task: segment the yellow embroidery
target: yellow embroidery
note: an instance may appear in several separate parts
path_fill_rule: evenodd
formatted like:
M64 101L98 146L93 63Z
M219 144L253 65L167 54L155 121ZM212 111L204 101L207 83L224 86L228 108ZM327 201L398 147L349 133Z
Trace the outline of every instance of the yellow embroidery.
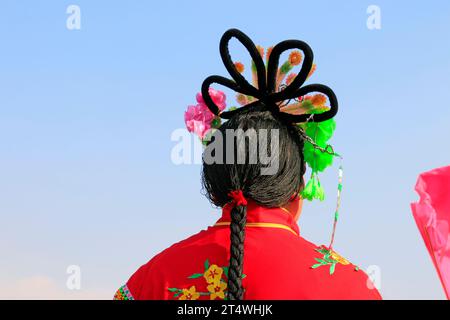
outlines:
M197 300L200 296L201 295L197 292L196 291L196 287L194 286L192 286L188 289L182 289L182 294L179 299L180 300Z
M253 223L248 223L247 222L246 227L257 227L276 228L283 229L289 231L295 235L298 236L298 234L291 228L285 225L276 223L268 223L260 222L257 222ZM215 226L229 226L230 224L230 222L219 222L214 225Z
M185 288L181 289L172 287L167 289L169 292L173 293L173 298L177 298L180 300L196 300L203 296L209 296L210 300L214 300L218 298L226 300L226 294L228 275L228 267L220 267L215 264L210 264L208 258L204 263L204 269L203 273L195 273L189 276L188 279L195 279L204 278L206 282L208 292L198 292L195 286L192 286L188 289ZM242 274L242 279L244 279L246 275Z
M347 265L351 263L346 259L340 255L336 252L335 251L331 251L331 257L338 262L343 265Z
M279 207L280 209L287 213L291 216L292 216L292 213L287 209L283 207Z
M206 279L207 283L211 283L219 281L221 278L223 273L223 269L214 264L213 264L206 270L204 274L204 278Z
M211 284L207 286L207 289L210 293L210 300L215 300L217 296L218 297L222 299L225 299L225 291L227 287L227 284L219 279L220 280L215 281Z
M322 245L322 246L316 248L315 250L320 253L323 254L323 258L315 258L315 259L318 263L315 264L310 267L313 269L323 266L328 266L330 267L329 272L331 276L335 271L336 265L339 264L343 265L347 265L351 264L348 260L344 258L336 252ZM354 271L358 271L359 269L356 265Z

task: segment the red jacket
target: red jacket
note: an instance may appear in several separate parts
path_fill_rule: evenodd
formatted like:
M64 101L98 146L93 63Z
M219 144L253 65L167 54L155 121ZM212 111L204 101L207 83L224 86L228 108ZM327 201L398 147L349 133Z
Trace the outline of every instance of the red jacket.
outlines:
M329 251L324 247L319 247L304 239L299 234L299 229L292 215L285 208L265 208L249 202L247 213L247 221L244 248L243 283L245 299L382 299L364 272L333 251ZM226 295L226 289L229 255L230 237L229 224L231 207L225 206L221 217L215 225L172 246L160 253L136 271L126 284L117 291L114 299L223 299Z

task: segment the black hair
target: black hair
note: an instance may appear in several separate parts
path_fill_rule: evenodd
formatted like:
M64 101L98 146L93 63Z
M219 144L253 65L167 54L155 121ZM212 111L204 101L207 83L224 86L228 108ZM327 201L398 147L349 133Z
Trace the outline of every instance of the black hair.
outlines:
M218 75L209 76L202 83L201 92L204 102L212 113L219 118L228 120L216 132L222 136L222 156L226 159L226 148L229 137L226 133L226 129L253 129L258 132L263 129L269 131L278 130L278 145L274 156L269 156L277 162L278 170L273 174L261 174L265 164L258 158L256 162L248 161L250 155L254 155L255 149L247 144L234 144L234 154L245 154L245 160L242 164L237 161L219 163L205 161L205 153L216 147L211 141L204 153L202 182L207 196L214 205L223 206L231 200L229 192L239 190L246 197L263 206L272 207L283 206L296 193L300 192L304 184L303 177L305 166L303 155L303 139L304 135L295 123L320 122L330 119L335 116L338 110L338 101L332 89L322 84L311 84L303 86L313 66L313 53L308 44L299 40L285 40L272 47L266 67L261 55L252 40L238 29L228 29L220 40L219 49L222 60L232 80ZM246 205L235 205L231 212L230 235L230 261L228 275L228 288L227 299L243 299L242 277L245 229L247 210ZM312 92L320 92L328 97L330 107L326 112L293 114L281 112L280 103L304 96ZM282 88L276 88L279 60L282 53L290 49L300 49L303 53L303 60L301 68L290 84ZM253 86L240 74L232 60L229 50L229 41L234 37L249 51L257 78L257 86ZM215 83L240 93L255 98L253 102L232 110L221 110L210 95L210 86ZM271 151L271 135L268 131L267 148Z
M286 122L276 114L263 108L254 107L250 110L236 114L220 126L205 149L205 153L210 152L207 148L212 148L217 134L222 134L222 147L223 163L209 163L203 159L202 183L207 197L214 205L222 207L232 200L229 195L230 191L241 190L246 199L251 199L260 205L268 207L277 207L285 205L296 193L300 192L304 185L305 164L303 158L303 141L300 129L297 125ZM247 207L243 205L238 205L233 207L231 211L230 234L230 259L229 263L227 299L232 300L242 300L244 291L242 283L245 229L247 214ZM275 154L270 156L274 161L278 161L278 170L272 174L264 175L261 170L266 166L258 157L256 162L249 161L253 146L249 143L236 143L237 137L227 135L227 129L241 129L245 132L249 129L253 129L259 134L261 129L267 130L267 148L269 153L274 142L271 138L271 130L278 130L278 142ZM233 139L234 162L228 164L226 160L227 139ZM240 151L246 155L244 163L237 163L236 158Z

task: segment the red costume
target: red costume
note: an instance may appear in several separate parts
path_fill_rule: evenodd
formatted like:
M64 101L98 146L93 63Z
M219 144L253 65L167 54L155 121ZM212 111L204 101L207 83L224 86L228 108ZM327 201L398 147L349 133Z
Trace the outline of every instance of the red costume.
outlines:
M324 247L318 247L300 236L297 224L291 213L286 208L266 208L249 201L245 234L243 276L244 299L381 299L380 295L363 271L333 251L329 251ZM114 299L222 299L226 297L230 239L229 223L231 206L227 204L223 210L223 214L216 224L201 232L166 249L136 271L126 284L117 291Z
M295 193L287 205L289 209L263 207L244 197L243 185L236 181L230 182L226 189L230 202L224 206L222 217L214 226L168 248L139 269L116 294L115 299L179 299L183 300L212 299L310 299L381 299L380 295L362 271L331 249L339 214L340 197L342 186L342 167L339 171L338 195L332 237L329 247L318 247L302 238L299 232L293 208L300 203ZM269 111L294 130L293 123L298 126L299 138L306 142L302 147L302 158L311 168L311 177L299 194L305 200L324 199L324 192L317 175L333 163L333 157L340 157L328 143L335 129L334 117L338 109L337 97L329 87L319 84L302 85L315 69L312 50L305 42L297 40L285 40L268 49L265 55L267 64L263 62L264 48L256 47L250 38L236 28L224 32L220 42L220 53L225 66L233 80L218 76L210 76L204 80L200 93L196 95L197 104L189 107L185 114L185 121L188 131L196 133L204 143L208 144L208 134L220 127L222 120L230 119L242 112L261 110ZM252 58L252 85L240 74L245 70L241 62L232 62L228 47L230 38L235 38L244 45ZM214 83L223 85L237 92L239 107L226 110L225 93L209 87ZM289 59L279 67L279 59L282 53L291 49L296 49L289 54ZM240 208L233 211L233 232L230 238L230 212L235 206ZM301 64L299 73L290 73L294 67ZM232 256L230 260L230 243L233 243ZM228 282L228 265L232 265ZM230 291L226 294L230 282Z

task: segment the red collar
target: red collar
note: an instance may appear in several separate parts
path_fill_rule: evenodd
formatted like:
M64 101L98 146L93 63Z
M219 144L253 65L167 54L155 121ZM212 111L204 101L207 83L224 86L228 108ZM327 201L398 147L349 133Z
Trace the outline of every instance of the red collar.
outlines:
M249 199L247 209L247 227L263 227L285 229L297 235L300 234L298 226L291 213L286 209L282 207L270 208L259 205ZM216 222L215 226L229 225L230 221L230 214L232 206L228 204L222 208L222 217Z

